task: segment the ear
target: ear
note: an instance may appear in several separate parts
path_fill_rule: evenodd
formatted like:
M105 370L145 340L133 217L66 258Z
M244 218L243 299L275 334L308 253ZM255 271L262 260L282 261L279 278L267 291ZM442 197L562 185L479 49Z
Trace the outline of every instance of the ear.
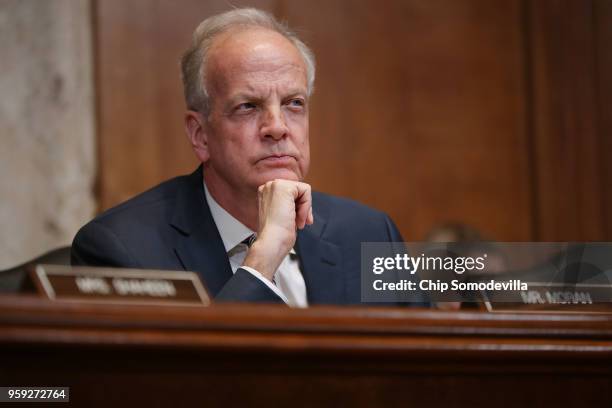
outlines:
M210 156L208 146L208 130L203 115L196 111L188 110L185 114L184 121L185 129L187 136L196 155L201 162L204 163L208 160Z

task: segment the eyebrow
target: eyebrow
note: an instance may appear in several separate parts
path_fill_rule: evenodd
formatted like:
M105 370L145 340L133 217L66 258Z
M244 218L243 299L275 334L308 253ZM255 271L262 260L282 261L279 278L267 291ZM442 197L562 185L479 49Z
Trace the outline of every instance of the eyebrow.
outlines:
M239 92L229 98L229 103L233 105L240 100L252 100L259 101L266 98L259 97L256 93L244 92ZM302 95L305 97L307 96L307 92L305 89L297 88L292 88L286 94L291 97L293 96Z
M294 89L289 90L288 95L296 96L294 95L307 95L307 90L305 89L298 88L294 88Z
M258 101L262 99L262 98L253 93L248 93L243 92L235 94L228 99L228 103L229 105L233 105L237 103L238 101L245 100L251 101L253 100Z

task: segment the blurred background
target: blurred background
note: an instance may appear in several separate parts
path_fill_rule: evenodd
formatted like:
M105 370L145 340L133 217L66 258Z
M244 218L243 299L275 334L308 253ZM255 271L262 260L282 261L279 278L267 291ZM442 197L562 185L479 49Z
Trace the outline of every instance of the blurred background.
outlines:
M407 241L422 240L439 226L450 222L476 230L484 238L502 241L612 241L612 11L612 0L307 0L233 1L173 0L0 0L0 269L11 266L53 248L70 243L78 228L92 216L166 179L193 171L198 164L183 133L183 101L178 61L199 21L233 6L256 6L286 20L314 50L317 58L317 78L311 108L311 170L307 180L318 190L355 199L390 213Z

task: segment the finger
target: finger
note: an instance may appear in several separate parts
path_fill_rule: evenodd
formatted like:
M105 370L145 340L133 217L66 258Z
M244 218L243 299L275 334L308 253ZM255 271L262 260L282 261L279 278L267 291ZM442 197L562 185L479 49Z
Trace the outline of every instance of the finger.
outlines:
M298 193L299 194L296 200L296 224L299 229L303 229L308 221L311 211L311 205L312 201L311 194L311 190L309 185L305 183L297 183Z
M304 189L296 207L296 209L298 216L298 220L300 229L303 229L308 221L311 206L310 191L309 189Z
M258 209L258 233L261 233L266 219L265 214L265 207L264 202L265 198L264 197L266 185L264 184L258 187L257 201Z

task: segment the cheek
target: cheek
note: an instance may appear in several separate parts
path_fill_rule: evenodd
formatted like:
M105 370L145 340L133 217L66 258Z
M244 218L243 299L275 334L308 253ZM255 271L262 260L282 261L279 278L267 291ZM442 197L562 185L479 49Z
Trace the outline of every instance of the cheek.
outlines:
M285 117L288 126L291 130L296 144L299 146L307 145L308 143L309 126L308 115L306 114L302 114L298 115L294 114L290 114Z
M250 152L249 146L252 146L252 141L248 139L254 134L253 125L250 123L244 122L234 123L229 123L219 128L217 135L220 139L217 142L218 151L226 159L235 159L238 157L245 157Z
M305 157L309 157L309 124L307 118L305 122L301 124L300 130L299 141L300 145Z
M309 169L310 158L310 154L309 145L306 141L306 145L303 150L303 157L301 165L302 176L305 177Z
M300 167L303 177L305 177L307 172L308 172L310 160L309 132L308 122L306 119L306 123L302 123L296 135L296 143L299 150L301 154Z

